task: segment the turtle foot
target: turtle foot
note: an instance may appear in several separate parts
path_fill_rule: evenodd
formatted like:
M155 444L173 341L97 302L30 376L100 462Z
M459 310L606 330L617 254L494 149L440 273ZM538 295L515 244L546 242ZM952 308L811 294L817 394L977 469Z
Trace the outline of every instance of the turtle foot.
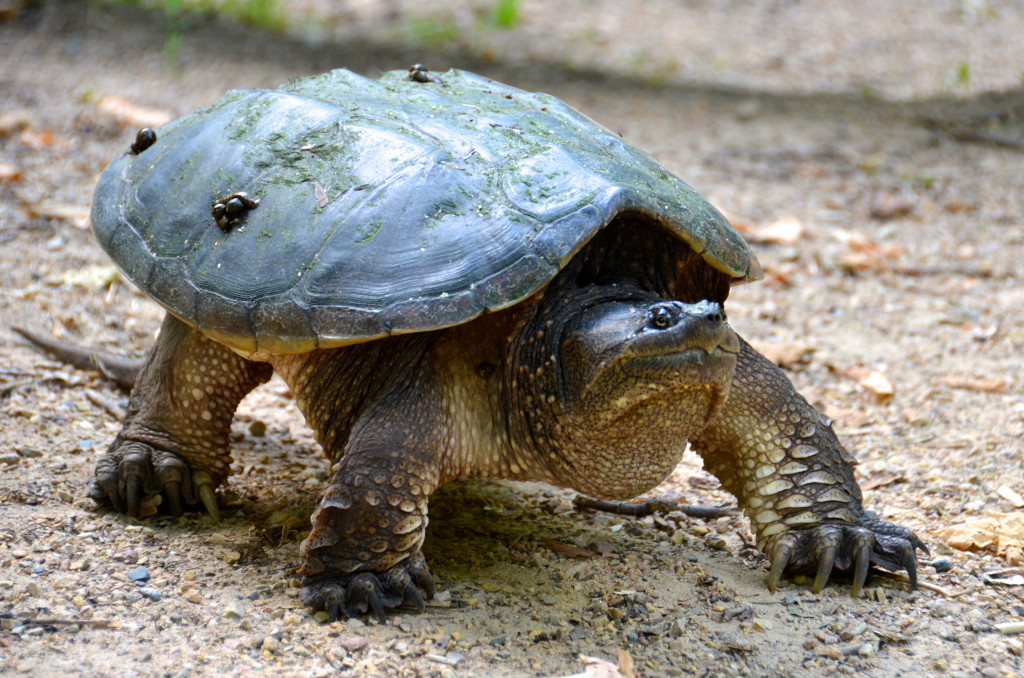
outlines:
M386 620L386 611L400 607L410 607L420 610L424 608L426 600L432 599L435 592L435 585L426 562L421 553L417 552L409 558L382 572L357 572L345 575L332 575L303 578L300 599L303 604L316 610L325 610L332 622L343 616L349 618L370 612L382 623Z
M852 572L852 595L860 597L871 565L895 572L906 570L913 589L917 587L917 548L928 554L927 546L909 529L883 521L862 517L858 524L828 522L802 530L794 530L769 538L764 549L771 562L767 586L774 591L784 573L815 574L812 591L820 592L834 572Z
M97 464L94 477L88 488L88 495L101 506L111 506L117 511L135 517L144 517L145 507L152 504L151 499L160 497L159 505L165 512L175 516L182 515L186 507L203 507L216 522L220 517L214 490L217 483L207 470L191 466L177 455L142 442L118 438Z

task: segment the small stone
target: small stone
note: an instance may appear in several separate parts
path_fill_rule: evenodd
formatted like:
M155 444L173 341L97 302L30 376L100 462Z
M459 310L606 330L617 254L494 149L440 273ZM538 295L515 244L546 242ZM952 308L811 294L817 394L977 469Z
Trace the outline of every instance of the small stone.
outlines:
M265 423L259 420L254 420L249 426L249 432L251 436L258 437L262 437L266 435L267 427Z
M241 559L241 554L236 551L228 551L222 555L222 559L225 563L230 564L234 564L238 563Z
M360 619L356 618L352 618L347 621L348 629L362 628L366 626L365 622Z
M760 631L768 631L773 629L774 627L773 623L767 619L755 619L752 625L755 630Z
M356 636L344 639L340 643L341 647L350 653L364 649L368 644L368 639L360 636Z
M187 592L184 596L185 600L192 603L197 604L201 603L202 599L198 591L192 589Z
M943 573L948 572L954 569L954 564L950 560L942 558L932 561L931 565L934 567L937 573Z
M236 601L232 601L225 606L222 612L222 617L230 619L238 619L244 616L244 610L241 605L241 604Z
M31 582L27 585L26 589L29 595L35 597L39 596L41 592L40 588L36 582Z
M140 587L138 592L143 596L150 600L154 602L159 602L162 596L158 589L148 585Z
M17 452L21 457L26 458L37 458L42 456L42 452L34 448L26 447L18 447Z
M134 581L148 581L150 577L150 573L145 566L138 566L128 572L128 578Z
M462 654L455 652L449 652L445 655L429 654L426 657L429 661L445 665L451 667L458 665L464 658Z
M21 458L18 454L12 453L8 453L6 454L0 454L0 465L12 467L17 465L21 462Z
M864 622L858 621L854 621L847 625L847 627L842 630L839 635L841 640L848 641L853 639L864 632L868 626Z
M287 626L299 626L302 622L302 617L296 614L292 613L293 614L286 614L282 621L283 624Z
M272 635L263 638L261 645L261 649L266 652L273 653L277 651L280 647L280 641Z
M315 621L319 623L326 623L330 620L330 615L325 611L321 610L316 612L313 616Z

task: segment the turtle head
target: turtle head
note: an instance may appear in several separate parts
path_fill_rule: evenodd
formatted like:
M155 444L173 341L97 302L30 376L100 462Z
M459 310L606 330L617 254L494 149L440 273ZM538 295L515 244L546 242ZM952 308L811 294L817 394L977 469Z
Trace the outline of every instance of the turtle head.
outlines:
M741 343L727 323L721 304L714 302L685 303L646 295L641 300L602 299L579 305L565 304L560 311L568 315L549 329L561 331L543 341L545 347L526 352L534 356L525 415L534 444L550 473L559 483L599 498L628 498L655 486L679 463L687 440L705 427L715 416L728 395Z
M739 340L727 323L721 304L707 301L690 304L677 301L658 300L652 303L606 302L582 310L563 330L559 350L561 400L567 415L595 419L594 423L612 421L655 398L670 410L663 413L666 419L672 419L673 401L688 409L693 405L701 405L700 429L726 395L739 349Z

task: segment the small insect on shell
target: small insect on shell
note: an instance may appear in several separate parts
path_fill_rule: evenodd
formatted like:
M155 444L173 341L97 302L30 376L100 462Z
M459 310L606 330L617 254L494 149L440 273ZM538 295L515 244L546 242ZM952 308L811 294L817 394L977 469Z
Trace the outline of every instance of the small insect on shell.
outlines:
M157 140L157 134L150 128L143 128L138 131L134 142L130 146L131 153L138 155L153 145Z
M443 84L441 80L436 76L432 75L426 67L422 64L416 64L409 68L409 79L421 83L439 83Z
M228 197L214 203L211 209L211 214L220 228L226 230L231 227L239 224L244 213L259 206L259 200L250 198L246 192L236 192Z

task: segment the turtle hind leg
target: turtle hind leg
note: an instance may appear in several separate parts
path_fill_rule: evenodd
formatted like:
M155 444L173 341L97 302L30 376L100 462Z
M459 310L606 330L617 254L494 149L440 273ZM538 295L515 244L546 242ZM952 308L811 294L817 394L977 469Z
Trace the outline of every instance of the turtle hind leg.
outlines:
M160 494L166 502L166 511L177 516L187 507L201 505L216 519L219 515L213 490L230 475L231 454L228 445L231 421L238 403L257 385L268 380L272 373L270 365L247 360L167 314L156 343L139 373L130 398L125 424L97 466L88 493L100 505L111 505L118 511L138 516L145 498Z

